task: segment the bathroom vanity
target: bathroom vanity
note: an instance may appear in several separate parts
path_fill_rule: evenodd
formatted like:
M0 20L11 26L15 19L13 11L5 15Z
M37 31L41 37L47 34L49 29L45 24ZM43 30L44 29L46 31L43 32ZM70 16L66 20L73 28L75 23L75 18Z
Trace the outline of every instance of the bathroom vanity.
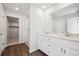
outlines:
M50 56L79 56L79 37L74 37L73 39L73 36L69 36L66 34L67 35L63 34L60 34L62 33L58 34L54 33L55 34L51 33L53 34L38 34L38 49L39 49L45 53Z
M79 56L79 10L78 6L79 6L78 4L72 4L66 7L62 8L59 10L53 13L51 13L52 23L52 29L51 27L52 31L47 31L44 33L38 33L38 49L39 49L45 53L50 56ZM50 29L49 26L50 28L50 24L47 28L44 29Z

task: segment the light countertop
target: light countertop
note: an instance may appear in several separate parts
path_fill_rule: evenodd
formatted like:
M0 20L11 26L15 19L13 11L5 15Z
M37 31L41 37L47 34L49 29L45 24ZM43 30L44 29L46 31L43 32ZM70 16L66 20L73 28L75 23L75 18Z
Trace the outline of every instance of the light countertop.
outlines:
M79 42L79 35L72 34L68 33L64 34L66 33L55 33L49 34L39 33L42 35L49 36L62 39L75 41Z

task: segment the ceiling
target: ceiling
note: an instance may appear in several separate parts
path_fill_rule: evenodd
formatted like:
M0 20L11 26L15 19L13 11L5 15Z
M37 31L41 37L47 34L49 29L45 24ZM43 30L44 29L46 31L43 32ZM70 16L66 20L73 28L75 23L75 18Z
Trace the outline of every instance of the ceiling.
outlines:
M36 3L35 5L40 8L42 9L47 9L56 5L60 3L37 3L39 4ZM44 8L44 7L45 7L46 8Z
M74 3L64 8L59 10L60 11L57 11L51 15L56 17L59 16L57 17L62 16L66 16L70 14L76 14L74 13L78 14L79 10L79 3Z
M6 10L11 11L19 13L26 15L30 14L29 13L29 4L31 3L4 3L2 4L4 8L4 10ZM35 3L34 2L35 6L36 6L42 9L43 9L43 7L44 5L46 10L47 9L51 7L52 7L58 3L37 3L39 4ZM15 10L16 7L18 7L18 10Z
M12 11L18 13L25 14L23 15L28 15L29 11L29 4L27 3L4 3L2 4L4 8L4 10ZM16 6L18 9L19 10L15 10Z

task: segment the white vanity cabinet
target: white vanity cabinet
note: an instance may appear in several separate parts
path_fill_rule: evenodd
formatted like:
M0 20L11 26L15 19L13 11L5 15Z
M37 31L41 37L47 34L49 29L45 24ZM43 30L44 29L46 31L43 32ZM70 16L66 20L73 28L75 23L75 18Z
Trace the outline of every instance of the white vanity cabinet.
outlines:
M54 55L54 42L51 42L51 38L43 36L39 36L38 43L38 49L39 49L45 53L50 56L53 55Z
M61 45L55 44L55 48L53 49L55 49L54 54L55 52L55 56L62 56L63 54L63 47Z
M57 38L59 37L55 37L51 36L53 37L49 36L45 35L46 36L42 35L39 35L38 38L38 49L39 49L45 53L50 56L79 56L79 42L77 41L78 42L71 40L65 39Z
M64 46L57 44L55 46L55 56L79 56L79 51L77 50L72 49L65 46Z

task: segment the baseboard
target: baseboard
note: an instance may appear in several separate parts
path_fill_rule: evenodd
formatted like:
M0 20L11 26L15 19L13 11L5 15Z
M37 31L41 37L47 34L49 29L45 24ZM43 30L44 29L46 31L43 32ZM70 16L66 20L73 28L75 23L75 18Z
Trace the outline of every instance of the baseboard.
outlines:
M29 50L30 54L31 53L35 51L39 49L32 49L34 50Z
M0 52L0 57L2 53L4 49L1 49Z
M24 43L28 46L29 48L29 44L28 43Z
M0 49L0 57L2 52Z

